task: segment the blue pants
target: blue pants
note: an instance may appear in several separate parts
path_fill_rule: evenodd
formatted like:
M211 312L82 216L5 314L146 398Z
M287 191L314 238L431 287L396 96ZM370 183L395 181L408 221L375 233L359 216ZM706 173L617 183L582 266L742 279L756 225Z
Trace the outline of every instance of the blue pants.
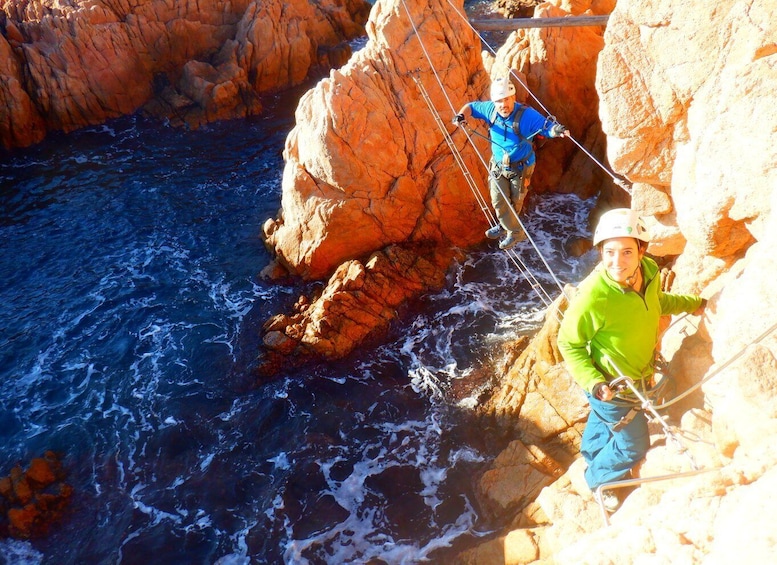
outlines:
M591 410L582 438L581 452L588 466L585 472L585 479L592 490L605 483L621 479L639 461L644 457L650 447L650 441L645 412L639 410L631 421L616 433L611 427L632 409L609 402L602 402L586 392Z

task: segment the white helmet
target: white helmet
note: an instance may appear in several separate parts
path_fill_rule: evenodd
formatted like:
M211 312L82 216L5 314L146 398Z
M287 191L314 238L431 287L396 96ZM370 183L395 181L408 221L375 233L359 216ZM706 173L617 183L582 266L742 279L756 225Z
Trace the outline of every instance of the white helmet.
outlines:
M509 79L504 77L494 79L491 85L490 92L491 100L495 102L502 99L515 95L516 91L515 87Z
M593 245L596 246L600 243L608 239L623 237L631 237L647 243L650 242L650 236L644 221L639 216L637 213L627 208L617 208L604 213L600 218L593 237Z

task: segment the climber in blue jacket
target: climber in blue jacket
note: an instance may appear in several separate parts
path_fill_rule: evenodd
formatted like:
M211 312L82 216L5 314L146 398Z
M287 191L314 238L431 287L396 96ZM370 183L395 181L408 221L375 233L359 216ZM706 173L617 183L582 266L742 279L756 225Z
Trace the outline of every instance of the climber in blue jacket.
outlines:
M486 231L486 237L497 240L503 236L498 245L502 249L509 249L526 237L517 219L528 191L536 160L533 144L534 137L538 134L547 137L563 137L569 134L567 128L551 119L547 119L532 108L517 102L515 87L508 78L497 78L492 82L490 90L491 101L477 101L466 103L452 121L458 126L464 126L469 116L488 123L492 154L489 166L490 173L489 178L490 197L498 220L497 224Z

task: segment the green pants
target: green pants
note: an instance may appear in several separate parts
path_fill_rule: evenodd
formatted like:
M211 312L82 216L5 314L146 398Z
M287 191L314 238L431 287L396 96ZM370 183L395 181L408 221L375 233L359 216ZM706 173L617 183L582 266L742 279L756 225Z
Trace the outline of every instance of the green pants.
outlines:
M519 171L504 172L499 164L492 163L489 178L490 197L498 220L502 227L509 232L521 231L517 216L521 211L529 186L531 177L535 168L535 164L524 167Z

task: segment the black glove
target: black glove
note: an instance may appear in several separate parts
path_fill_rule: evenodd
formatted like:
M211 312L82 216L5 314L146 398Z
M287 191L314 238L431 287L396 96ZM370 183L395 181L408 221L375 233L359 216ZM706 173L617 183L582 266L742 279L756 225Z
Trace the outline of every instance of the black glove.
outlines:
M564 125L556 123L556 124L552 126L550 132L553 138L554 137L560 137L564 135L567 131L567 129Z
M465 123L466 123L464 115L461 113L457 113L454 117L452 121L454 125L459 126L460 126Z

